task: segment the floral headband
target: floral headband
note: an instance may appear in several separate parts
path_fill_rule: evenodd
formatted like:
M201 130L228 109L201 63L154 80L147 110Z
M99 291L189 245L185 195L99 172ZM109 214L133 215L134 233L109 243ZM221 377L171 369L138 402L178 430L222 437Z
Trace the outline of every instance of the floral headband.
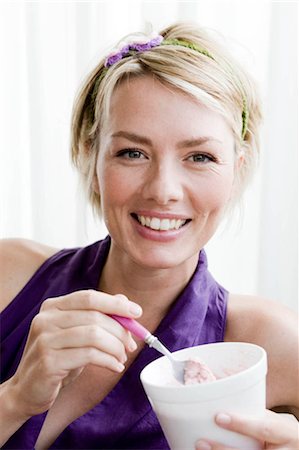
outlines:
M160 45L176 45L185 47L196 51L214 60L216 59L206 49L202 48L196 44L188 42L183 40L177 39L164 39L164 37L160 35L152 35L150 40L139 39L138 41L130 43L121 43L118 49L117 49L107 56L104 63L104 68L98 82L100 82L103 77L111 66L115 64L119 61L126 57L132 56L138 53L144 52L149 50ZM247 102L244 93L243 94L242 127L242 138L243 140L247 132L248 122L248 118L249 114L247 106ZM238 80L239 84L241 82Z

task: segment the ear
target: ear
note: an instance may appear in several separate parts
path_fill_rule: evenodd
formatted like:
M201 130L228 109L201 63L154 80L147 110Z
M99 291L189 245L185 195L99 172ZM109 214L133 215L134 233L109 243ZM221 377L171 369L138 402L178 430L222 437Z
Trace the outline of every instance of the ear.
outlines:
M238 195L238 192L240 188L240 181L242 177L241 178L242 167L245 162L245 152L243 149L239 149L235 157L234 168L234 180L232 186L231 194L230 199L231 200L235 199Z
M242 167L245 161L245 151L242 149L240 149L237 154L236 156L235 165L235 170L241 170Z

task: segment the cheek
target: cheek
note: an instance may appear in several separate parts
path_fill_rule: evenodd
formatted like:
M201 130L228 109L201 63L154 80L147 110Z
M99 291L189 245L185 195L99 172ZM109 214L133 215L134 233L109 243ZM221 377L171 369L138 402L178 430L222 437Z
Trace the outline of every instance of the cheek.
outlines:
M104 167L99 176L100 192L103 210L107 210L114 205L123 205L125 201L128 201L131 196L137 191L136 182L136 178L133 179L132 176L128 176L122 171L117 168L113 167Z
M202 180L198 185L196 195L196 201L199 209L204 213L210 213L222 209L226 206L230 199L232 194L233 186L233 174L232 172L225 175L215 175L206 180Z

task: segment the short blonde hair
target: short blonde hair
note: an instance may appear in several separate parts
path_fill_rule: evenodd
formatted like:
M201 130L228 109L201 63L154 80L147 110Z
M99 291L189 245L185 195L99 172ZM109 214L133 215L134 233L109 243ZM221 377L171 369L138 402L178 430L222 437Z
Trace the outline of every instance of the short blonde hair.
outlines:
M100 142L100 134L109 113L110 99L116 87L127 77L139 77L151 74L158 80L183 92L208 107L221 113L230 125L235 139L235 151L244 150L243 164L237 174L238 198L242 194L255 168L259 152L259 127L261 120L261 108L256 86L250 75L235 61L224 46L203 28L193 24L177 23L159 32L167 40L180 40L202 48L212 57L188 47L180 45L159 45L149 50L126 56L106 70L104 57L89 75L78 94L73 110L71 140L71 151L73 163L78 168L94 211L101 214L101 200L99 195L94 189L94 181L96 177L96 165ZM246 120L246 129L242 137L243 118L245 112L248 116ZM134 42L136 35L126 36L126 41Z

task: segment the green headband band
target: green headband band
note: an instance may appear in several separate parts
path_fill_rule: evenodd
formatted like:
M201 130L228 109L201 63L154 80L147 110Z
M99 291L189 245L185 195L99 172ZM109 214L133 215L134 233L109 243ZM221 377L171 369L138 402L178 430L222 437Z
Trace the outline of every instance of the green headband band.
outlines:
M95 100L97 93L99 84L111 66L115 64L122 59L126 57L133 56L139 53L147 51L160 45L171 45L185 47L204 55L213 60L216 61L212 54L207 51L206 49L202 48L196 44L183 40L177 39L164 39L162 35L158 35L148 41L140 42L136 42L124 45L118 50L112 53L105 59L104 66L100 74L95 83L92 95L92 100ZM244 140L247 130L249 113L247 105L247 102L243 87L240 81L234 76L242 92L243 109L242 110L242 130L241 135ZM233 75L233 71L230 67L232 73Z

